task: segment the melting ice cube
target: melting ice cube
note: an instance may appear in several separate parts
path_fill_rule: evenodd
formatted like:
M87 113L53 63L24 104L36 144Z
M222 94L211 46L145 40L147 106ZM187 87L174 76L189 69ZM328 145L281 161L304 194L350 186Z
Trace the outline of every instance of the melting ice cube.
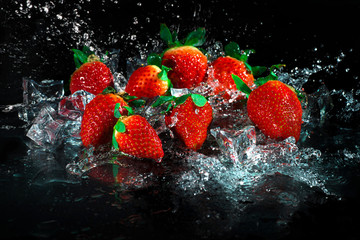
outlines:
M223 154L229 158L235 163L241 161L242 161L245 150L251 146L256 144L256 132L254 126L248 126L240 130L222 129L218 127L210 130L211 133L215 138Z
M34 120L33 124L29 130L26 135L28 137L41 146L45 147L54 146L60 143L60 139L62 135L63 128L65 121L59 118L57 112L48 104L44 104L38 115Z
M189 89L185 88L171 88L171 95L177 97L179 97L190 93Z
M62 98L64 94L63 85L63 81L49 80L44 80L38 83L33 80L24 77L23 82L23 101L24 107L20 110L19 114L19 118L26 122L30 122L37 116L41 109L41 103L47 103L51 104L55 106L58 100Z
M63 98L59 103L58 109L58 113L62 116L74 121L81 121L81 118L86 106L86 105L96 96L92 94L82 90L80 90L67 97Z

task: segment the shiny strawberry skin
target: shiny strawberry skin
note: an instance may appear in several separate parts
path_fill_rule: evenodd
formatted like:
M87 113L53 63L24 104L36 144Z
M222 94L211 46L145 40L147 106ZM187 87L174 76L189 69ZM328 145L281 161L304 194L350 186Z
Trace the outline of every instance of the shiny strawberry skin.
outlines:
M247 70L245 65L243 62L232 57L227 56L225 57L220 57L218 58L210 64L207 78L207 82L212 89L212 94L216 95L221 94L224 99L230 99L231 96L227 90L234 91L238 91L235 83L232 78L232 74L239 76L243 81L243 82L251 88L254 84L254 78L252 74ZM245 99L245 97L242 98Z
M301 104L296 95L292 90L280 81L269 81L251 92L248 99L247 106L248 116L257 127L267 136L273 139L282 140L292 136L298 141L300 136L302 120L302 109Z
M173 69L167 74L172 83L175 88L186 88L193 89L201 84L204 80L205 75L207 70L207 57L198 49L192 46L183 46L179 47L174 47L166 51L163 56L162 61L162 65Z
M125 92L132 96L152 98L156 96L160 96L165 94L168 89L168 82L163 80L159 79L158 75L161 71L161 69L154 65L149 65L144 67L141 67L135 70L130 77L125 89Z
M82 118L80 135L84 146L87 147L91 145L95 147L111 142L113 128L117 121L117 118L114 117L114 110L116 103L120 103L120 106L128 106L126 102L117 94L110 93L108 94L100 94L95 97L91 102L87 104ZM127 112L126 108L121 108L120 111L121 114L126 114Z
M197 107L194 103L190 96L184 103L180 105L173 109L170 113L165 116L165 123L168 128L172 129L185 145L189 149L196 151L200 149L205 141L207 137L207 130L212 120L212 113L213 113L211 105L207 102L204 107Z
M133 115L129 116L123 116L118 120L124 123L126 129L124 133L114 130L115 139L118 144L119 150L127 154L140 158L153 159L160 162L164 156L161 140L154 129L145 118L139 115Z
M99 94L106 88L113 85L113 76L110 70L104 63L97 61L93 62L89 62L85 63L75 70L71 77L70 85L70 89L71 93L73 93L79 90L84 90L91 93L95 95Z

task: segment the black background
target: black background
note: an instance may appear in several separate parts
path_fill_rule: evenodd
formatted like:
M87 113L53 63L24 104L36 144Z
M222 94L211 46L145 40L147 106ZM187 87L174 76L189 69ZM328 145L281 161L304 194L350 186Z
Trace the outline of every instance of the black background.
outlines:
M320 59L322 65L333 64L342 51L346 56L332 73L322 71L312 76L305 90L311 92L319 87L319 82L324 82L329 89L359 89L359 49L358 16L360 5L357 0L329 1L220 1L127 1L119 0L118 3L109 2L104 5L101 1L84 2L78 11L94 34L91 39L102 49L118 48L123 54L119 64L119 71L126 70L126 58L138 54L136 44L148 41L148 37L157 38L160 23L165 23L169 26L180 27L180 35L198 27L205 27L209 38L224 42L237 41L242 48L254 48L257 52L248 59L250 64L267 66L277 63L285 63L288 69L312 67ZM153 223L140 230L133 226L120 227L113 221L117 216L109 209L104 209L104 214L94 218L87 218L87 214L93 215L90 209L96 205L96 201L88 200L85 211L80 205L68 203L58 203L45 192L78 191L79 196L88 194L86 188L63 186L52 186L50 190L32 189L22 180L3 177L1 193L3 218L1 222L3 227L5 238L20 238L29 234L34 238L50 238L75 237L71 233L71 229L84 229L83 238L94 238L105 232L105 238L114 238L121 231L122 236L133 238L154 234L159 237L170 236L174 239L192 238L192 233L186 230L188 223L173 221L165 228L166 221L172 218L171 212L165 219L151 218ZM72 56L69 49L78 47L70 26L57 25L56 14L61 13L71 19L75 4L71 1L63 1L54 5L48 14L31 9L31 18L26 14L15 14L15 10L20 6L14 2L1 0L0 29L1 56L0 77L0 106L22 102L21 80L25 75L39 81L46 79L68 79L74 68ZM301 239L311 237L341 237L341 239L359 239L359 177L354 177L345 188L346 198L341 201L330 199L325 202L309 206L306 210L296 212L286 231L279 238ZM24 168L19 160L26 152L22 128L12 130L1 130L1 171L6 177L6 172L21 172ZM54 214L58 216L59 222L50 222L41 229L35 223L47 220L47 208L54 208ZM2 124L22 125L14 113L1 113ZM267 239L261 233L253 235L236 235L233 230L234 236L224 236L224 238L255 239ZM48 40L48 29L55 25L58 32ZM115 32L118 37L117 42L108 41L108 36ZM183 219L191 218L191 213L183 212ZM136 34L137 38L133 41L128 38L129 34ZM92 226L92 231L86 231L86 225ZM359 124L355 119L351 124L355 126ZM134 17L138 20L139 24L134 24ZM42 1L33 1L34 6ZM73 211L78 213L73 215L67 211ZM32 234L37 231L44 235ZM46 194L40 201L39 196ZM349 124L340 122L340 126ZM152 201L149 195L149 206ZM81 239L81 233L76 237Z

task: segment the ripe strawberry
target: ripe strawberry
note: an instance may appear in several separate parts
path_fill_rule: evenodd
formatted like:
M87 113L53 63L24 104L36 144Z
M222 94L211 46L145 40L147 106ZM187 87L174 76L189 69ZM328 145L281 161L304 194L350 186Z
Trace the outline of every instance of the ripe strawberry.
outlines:
M165 116L165 124L179 137L186 147L195 151L199 150L205 141L207 137L207 130L212 120L212 108L205 98L200 95L196 94L189 94L183 96L178 99L182 99L176 103L178 104Z
M169 69L163 66L161 70L157 65L148 65L148 66L137 68L132 74L129 79L125 89L125 92L132 96L152 98L156 96L160 96L165 94L171 85L166 73Z
M160 163L164 155L161 141L153 127L149 123L145 118L139 115L132 115L128 116L121 116L115 126L113 132L113 144L115 148L127 154L140 158L153 159Z
M162 59L162 65L173 69L169 71L168 76L175 88L186 88L193 89L201 84L204 80L207 68L207 57L196 47L202 45L205 40L205 29L200 28L190 33L183 44L179 41L178 41L175 33L171 33L169 29L162 23L160 34L161 38L167 42L170 48L164 52Z
M225 99L231 99L231 92L237 91L236 86L232 78L232 73L238 76L250 87L252 87L254 83L254 78L252 74L248 71L244 63L230 56L222 57L217 58L214 62L212 62L207 80L207 82L212 89L212 94L216 95L220 94Z
M292 136L298 141L300 136L302 120L302 109L301 104L296 93L283 83L277 80L270 80L252 91L248 87L245 91L248 95L247 107L248 115L252 122L267 136L273 139L282 140ZM240 83L241 79L235 76L234 79L237 83L238 86L241 86L246 89L245 83Z
M232 78L232 74L239 76L247 86L252 87L254 83L254 78L250 70L251 67L246 63L247 58L251 50L246 50L242 54L239 47L236 43L232 42L225 47L225 51L227 56L218 58L210 64L207 78L207 82L212 89L212 95L221 95L225 99L230 99L232 94L237 91L236 85Z
M101 62L99 58L92 54L88 56L83 52L79 50L73 49L75 53L74 56L75 61L78 67L71 76L70 85L70 91L73 95L73 93L79 90L84 90L93 94L96 95L102 92L106 88L113 85L113 76L109 68L105 64Z
M108 93L104 90L105 93L97 95L94 99L87 104L82 118L80 135L84 146L87 147L90 145L97 147L103 144L105 144L111 141L112 131L113 127L116 123L117 120L114 116L114 109L116 104L119 103L121 107L129 106L125 101L124 101L122 97L114 93ZM119 112L120 111L125 114L127 113L127 110L124 108L120 108Z

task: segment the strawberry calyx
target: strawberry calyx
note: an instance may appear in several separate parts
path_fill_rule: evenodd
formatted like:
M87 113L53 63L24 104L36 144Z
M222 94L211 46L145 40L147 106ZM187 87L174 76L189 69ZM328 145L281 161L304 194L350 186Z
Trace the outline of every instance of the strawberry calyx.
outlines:
M275 64L277 65L272 65L269 70L269 74L268 75L264 77L260 77L255 80L254 83L258 86L260 86L266 83L267 81L272 80L278 80L278 77L274 71L276 69L280 70L281 68L287 66L284 64Z
M187 35L187 37L181 40L178 39L178 35L176 31L172 32L170 30L166 25L167 24L161 24L160 27L160 38L166 42L169 48L180 46L192 46L196 47L200 46L204 44L206 40L205 36L206 32L205 28L198 28Z
M124 133L126 131L126 127L122 120L125 116L123 116L120 112L120 107L124 108L126 109L128 114L126 115L129 116L133 115L133 110L131 107L125 106L121 106L121 104L117 102L114 108L114 117L119 119L118 120L116 124L115 123L113 130L112 143L113 147L117 150L119 150L119 147L115 137L116 130L118 132Z
M175 108L180 105L184 103L190 97L191 97L195 105L199 107L204 107L207 102L207 98L202 95L193 93L189 93L178 97L170 95L171 96L159 96L158 98L152 106L154 108L164 104L168 105L166 110L162 112L162 114L166 113L170 111L172 107Z
M277 65L272 65L269 70L271 72L266 76L257 78L254 82L257 87L261 86L262 85L271 80L278 80L278 76L275 74L274 70L276 69L280 69L286 65L284 64L275 64ZM252 91L238 75L232 74L232 77L235 83L237 89L245 94L247 99ZM262 66L260 72L264 72L263 69L263 67ZM266 67L264 67L265 69L266 71Z
M249 57L251 53L255 53L255 50L253 49L249 49L241 50L239 45L235 42L230 42L225 46L224 50L226 55L234 58L244 63L247 69L250 73L253 73L252 66L247 63L248 57Z
M158 78L161 80L168 82L168 89L170 90L173 86L170 79L168 77L168 72L172 69L161 64L162 60L162 58L159 54L153 53L152 53L148 56L147 61L148 65L154 65L160 68L161 70L162 71L158 74Z
M280 68L287 66L284 64L275 64L277 65L272 65L269 70L269 74L266 76L257 78L254 82L257 87L258 87L264 84L269 81L274 80L278 80L278 76L276 74L274 70L277 69L282 69ZM236 87L239 91L243 92L246 95L247 99L252 91L244 82L240 77L232 73L232 77L236 85ZM306 95L302 92L287 84L284 84L295 93L300 102L301 102L306 99Z
M104 62L104 60L103 59L98 57L93 51L91 51L89 47L85 45L86 46L83 46L82 50L76 49L71 49L74 53L73 58L74 56L74 61L76 68L78 68L83 64L89 62L93 62L97 61ZM107 55L109 53L106 51L105 55Z

